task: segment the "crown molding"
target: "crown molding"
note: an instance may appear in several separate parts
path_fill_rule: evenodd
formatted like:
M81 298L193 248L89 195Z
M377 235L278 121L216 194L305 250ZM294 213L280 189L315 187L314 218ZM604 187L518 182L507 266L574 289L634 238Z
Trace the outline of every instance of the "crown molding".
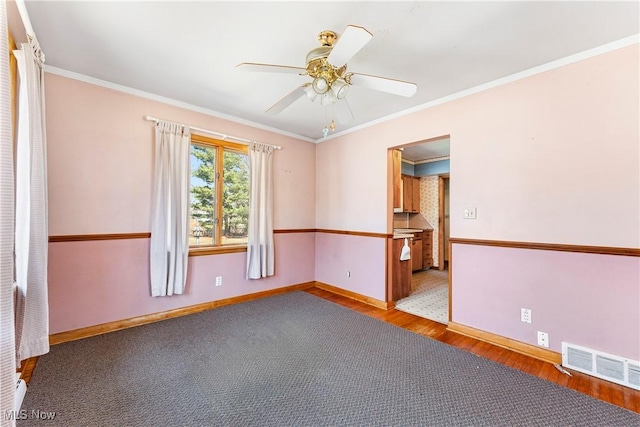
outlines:
M450 156L443 156L441 157L433 158L417 161L414 163L415 165L422 164L430 163L435 162L447 160L450 160Z
M285 136L317 144L343 136L389 121L468 96L526 78L562 67L625 47L640 43L640 33L616 41L553 61L480 85L420 105L415 107L392 114L331 135L326 138L315 139L263 125L258 123L179 101L103 80L51 66L45 64L45 71L54 74L137 96L192 111L197 112L236 123L264 130Z
M211 116L239 124L248 126L305 141L315 143L315 139L274 128L230 115L223 114L219 112L172 99L122 85L92 77L85 75L45 64L45 72L80 81L113 90L125 93L158 102Z
M458 92L394 114L386 116L334 134L325 138L316 140L317 143L333 139L379 124L446 103L474 94L552 70L581 61L619 49L640 43L640 34L636 34L601 46L584 51L553 61L480 85Z

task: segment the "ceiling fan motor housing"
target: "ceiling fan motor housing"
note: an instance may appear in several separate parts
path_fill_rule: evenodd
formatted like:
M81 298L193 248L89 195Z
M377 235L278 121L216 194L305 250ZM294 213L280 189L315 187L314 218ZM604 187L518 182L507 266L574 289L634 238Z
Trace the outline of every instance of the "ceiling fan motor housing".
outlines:
M318 40L322 46L333 46L333 45L337 39L337 35L334 31L326 30L321 32L318 35Z
M327 92L335 81L339 79L343 79L346 71L346 64L338 68L328 63L327 58L333 49L333 45L337 39L336 33L332 31L327 30L318 34L318 39L322 46L314 49L309 52L306 57L306 70L308 75L314 78L312 85L314 91L319 94L323 94Z

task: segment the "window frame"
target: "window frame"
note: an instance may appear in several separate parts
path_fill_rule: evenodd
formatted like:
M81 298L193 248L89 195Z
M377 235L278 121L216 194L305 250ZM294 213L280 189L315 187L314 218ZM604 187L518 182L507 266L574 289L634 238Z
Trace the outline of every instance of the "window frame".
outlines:
M224 167L224 149L248 155L248 145L226 141L202 135L192 133L190 143L190 153L192 144L216 149L215 162L216 179L215 192L215 216L219 219L215 225L215 229L214 234L216 242L212 245L189 246L189 256L196 256L229 253L246 252L247 248L247 244L221 245L222 233L222 215L223 205L222 201L223 193ZM189 184L189 191L191 194L191 184ZM191 233L191 229L187 232ZM192 218L190 213L189 218Z

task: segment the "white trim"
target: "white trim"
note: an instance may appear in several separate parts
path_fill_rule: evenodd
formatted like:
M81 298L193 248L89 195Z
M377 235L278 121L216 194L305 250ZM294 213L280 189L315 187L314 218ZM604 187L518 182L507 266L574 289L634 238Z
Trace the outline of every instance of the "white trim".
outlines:
M581 52L498 79L481 85L458 92L394 114L369 122L360 125L331 135L326 138L318 139L316 143L332 139L401 117L429 108L462 98L467 96L503 85L571 64L619 49L625 47L640 43L640 34L636 34L604 45Z
M186 103L122 85L81 74L45 64L45 72L76 80L121 92L170 105L222 119L279 134L285 136L291 137L309 142L316 142L316 140L289 132L263 125L233 116L227 115L205 108Z
M230 121L313 143L318 143L336 138L382 123L474 94L548 71L552 70L606 53L625 47L640 43L640 33L610 43L575 54L538 66L471 88L389 115L331 135L326 138L315 139L284 131L236 117L220 113L215 111L128 87L59 68L45 65L45 71L54 74L156 101Z
M423 164L440 161L449 160L450 160L450 156L441 156L443 157L432 158L415 162L414 165Z
M415 166L416 165L434 162L446 160L450 160L450 156L446 155L448 156L443 156L424 160L414 161L407 159L402 159L402 163L407 163Z
M22 22L25 29L26 34L33 37L35 34L27 11L26 6L25 0L15 0L16 5Z

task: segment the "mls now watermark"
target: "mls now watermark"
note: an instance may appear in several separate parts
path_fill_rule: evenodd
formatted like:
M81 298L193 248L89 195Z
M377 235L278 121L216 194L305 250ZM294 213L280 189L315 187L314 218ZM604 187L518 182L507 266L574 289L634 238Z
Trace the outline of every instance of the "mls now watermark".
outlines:
M35 420L53 420L56 416L56 412L50 411L43 411L34 409L30 411L24 410L18 410L20 411L13 410L9 411L5 411L4 416L4 420L28 420L26 419Z

